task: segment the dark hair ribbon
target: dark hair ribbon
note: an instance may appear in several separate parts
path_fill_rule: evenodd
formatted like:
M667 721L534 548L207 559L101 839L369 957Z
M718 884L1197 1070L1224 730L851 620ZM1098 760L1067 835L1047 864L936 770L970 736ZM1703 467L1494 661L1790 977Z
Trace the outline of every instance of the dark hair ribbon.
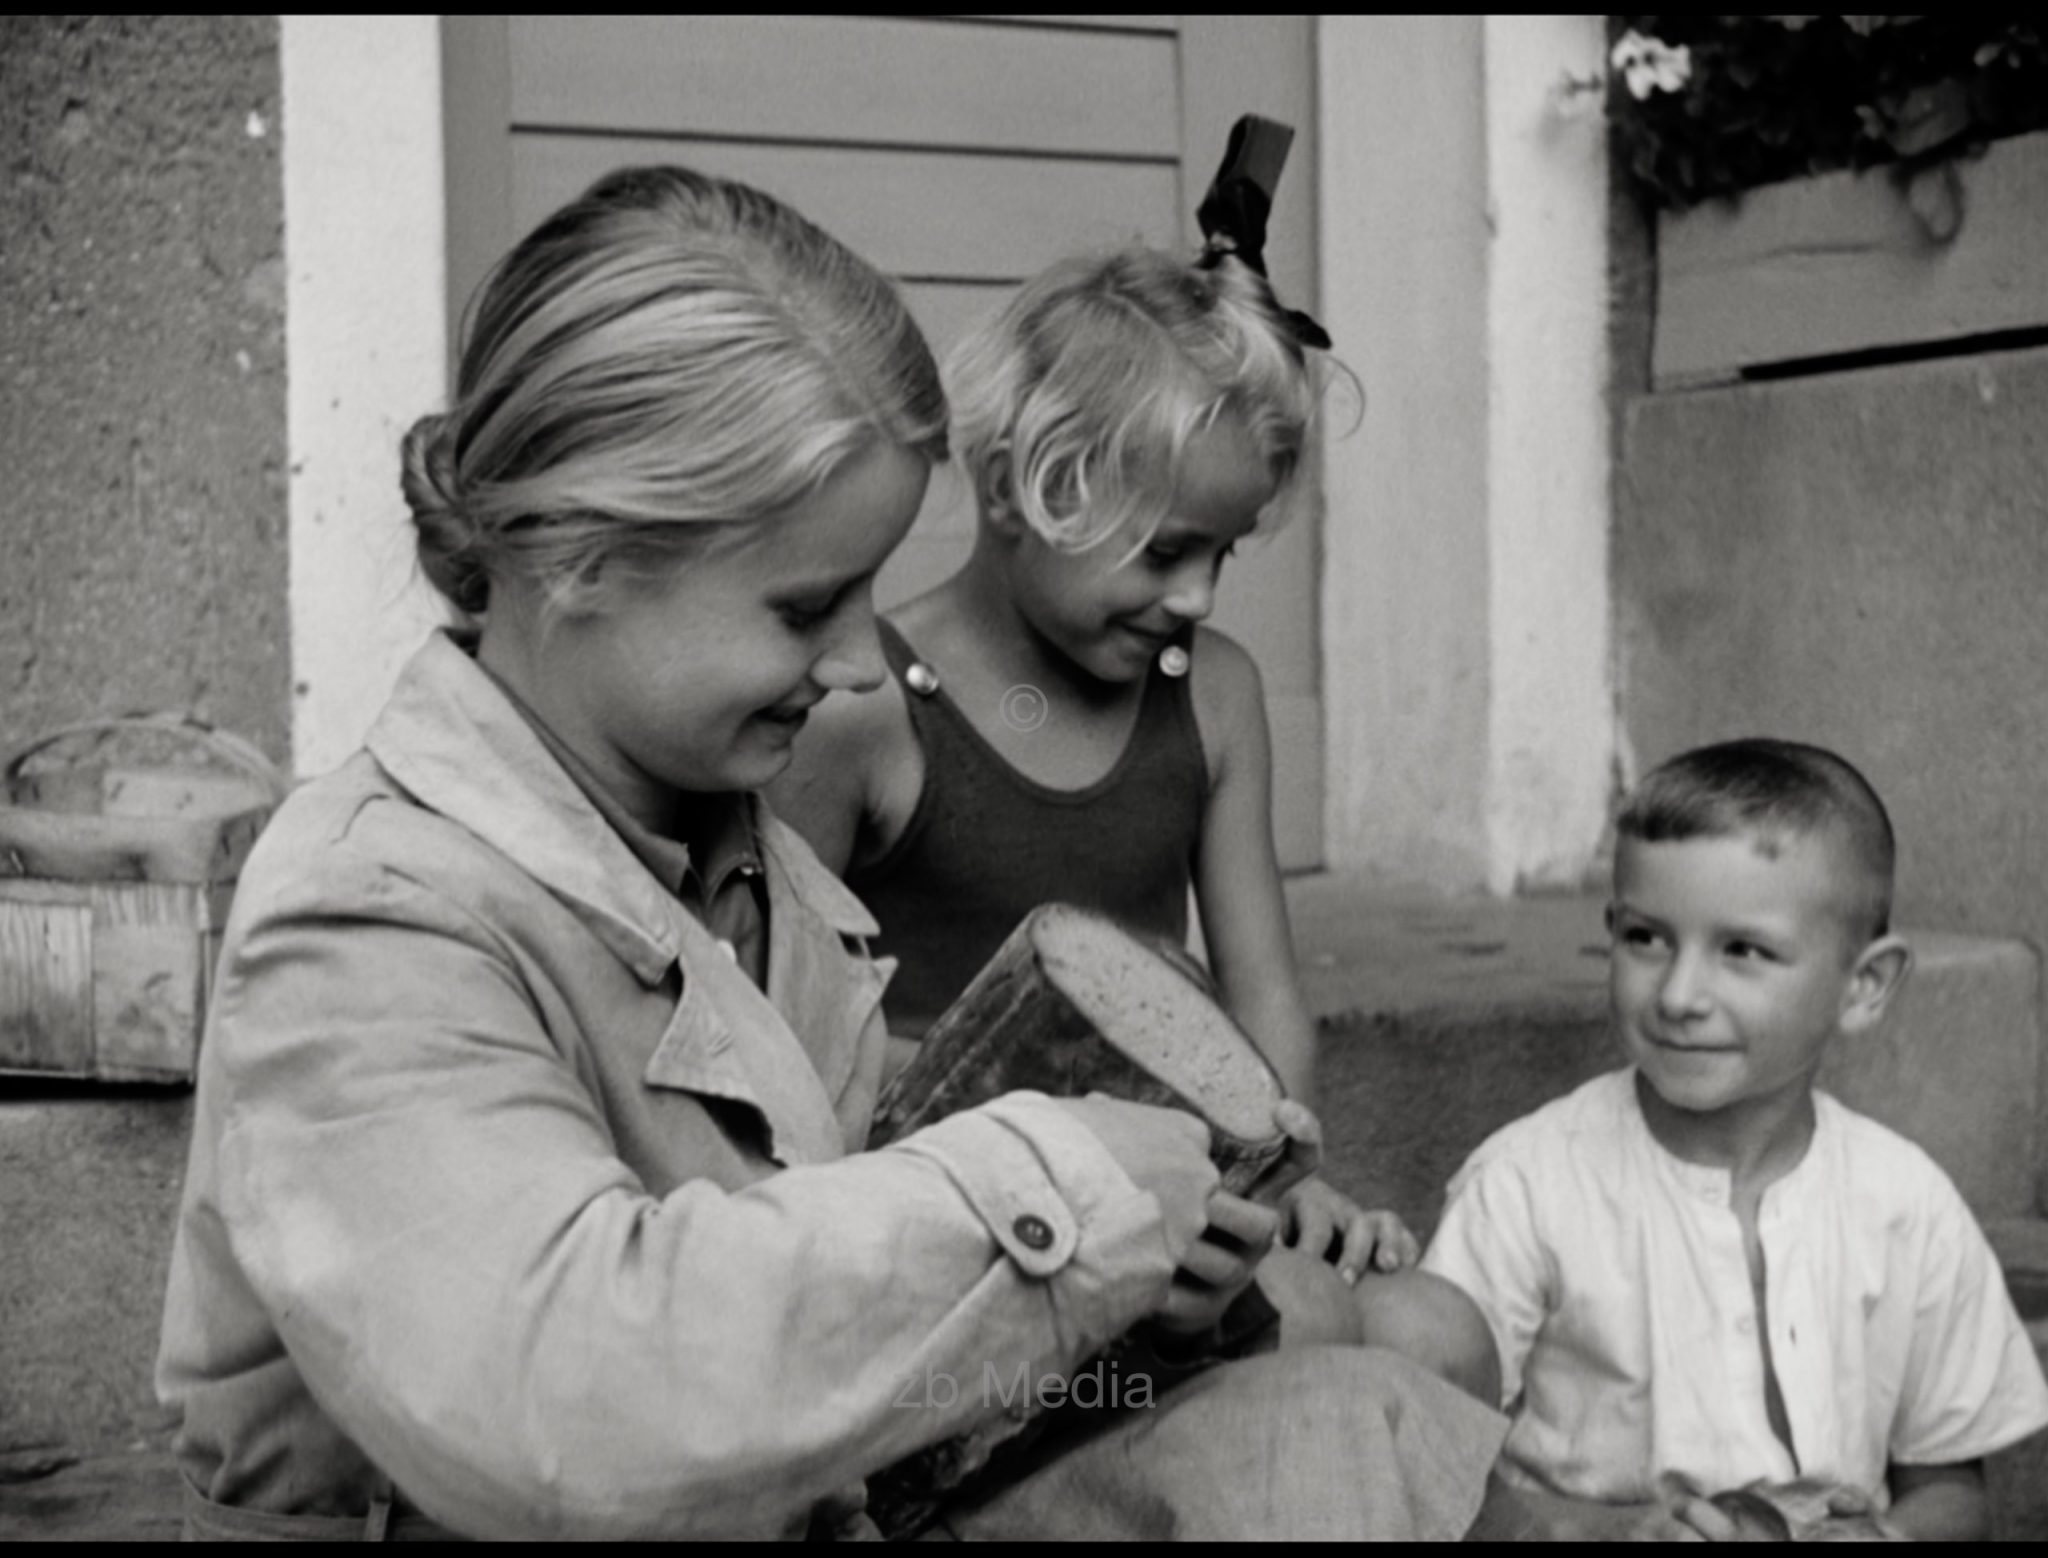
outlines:
M1212 268L1224 254L1231 254L1270 282L1264 257L1267 226L1277 185L1295 134L1290 126L1254 114L1239 117L1230 133L1222 163L1197 211L1197 220L1206 242L1200 264ZM1304 311L1281 308L1303 347L1327 350L1333 343L1324 328Z

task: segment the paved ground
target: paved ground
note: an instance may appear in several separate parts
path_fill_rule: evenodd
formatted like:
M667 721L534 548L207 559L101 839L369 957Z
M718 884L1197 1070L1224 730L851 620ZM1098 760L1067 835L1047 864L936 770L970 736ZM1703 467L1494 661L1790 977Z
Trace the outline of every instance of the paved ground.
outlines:
M1602 898L1578 895L1507 900L1435 898L1410 894L1390 894L1355 879L1325 874L1290 880L1288 899L1305 991L1313 1011L1338 1034L1362 1017L1443 1007L1521 1009L1532 1004L1561 1011L1597 1014L1605 1009L1608 956Z

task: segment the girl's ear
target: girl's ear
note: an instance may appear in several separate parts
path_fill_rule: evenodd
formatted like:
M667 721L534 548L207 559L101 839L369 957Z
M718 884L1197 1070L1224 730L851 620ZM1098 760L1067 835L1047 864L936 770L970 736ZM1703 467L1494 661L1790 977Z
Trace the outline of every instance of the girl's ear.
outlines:
M981 518L1001 535L1009 539L1021 535L1028 526L1015 501L1012 462L1008 448L1000 448L991 452L982 465L977 484L976 499Z
M1862 1033L1874 1028L1883 1017L1893 997L1905 982L1914 963L1910 946L1897 935L1886 935L1871 942L1859 955L1847 978L1840 1024L1843 1033Z
M582 562L571 576L560 581L555 590L555 613L564 618L599 616L624 582L623 576L627 571L615 556L602 555Z

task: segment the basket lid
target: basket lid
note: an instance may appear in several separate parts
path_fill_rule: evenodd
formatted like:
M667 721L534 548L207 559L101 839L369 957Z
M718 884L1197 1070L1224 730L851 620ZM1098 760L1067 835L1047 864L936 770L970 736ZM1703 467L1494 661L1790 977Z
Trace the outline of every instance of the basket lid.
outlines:
M287 785L277 769L248 741L181 713L145 713L92 720L53 731L14 751L0 767L8 804L0 805L0 876L82 881L148 881L203 884L232 881ZM202 767L168 764L160 754L167 750L202 759ZM144 754L127 763L120 760L122 746ZM55 760L66 745L76 749L65 762ZM33 774L28 765L36 757L44 760Z

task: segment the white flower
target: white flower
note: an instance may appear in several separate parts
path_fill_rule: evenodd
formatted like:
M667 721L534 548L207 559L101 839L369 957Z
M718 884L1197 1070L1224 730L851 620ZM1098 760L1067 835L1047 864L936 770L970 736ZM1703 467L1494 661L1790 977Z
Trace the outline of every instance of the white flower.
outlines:
M1682 45L1674 48L1655 37L1647 37L1631 30L1616 42L1610 57L1613 68L1623 73L1631 95L1639 101L1648 98L1653 91L1676 92L1691 78L1690 47Z

